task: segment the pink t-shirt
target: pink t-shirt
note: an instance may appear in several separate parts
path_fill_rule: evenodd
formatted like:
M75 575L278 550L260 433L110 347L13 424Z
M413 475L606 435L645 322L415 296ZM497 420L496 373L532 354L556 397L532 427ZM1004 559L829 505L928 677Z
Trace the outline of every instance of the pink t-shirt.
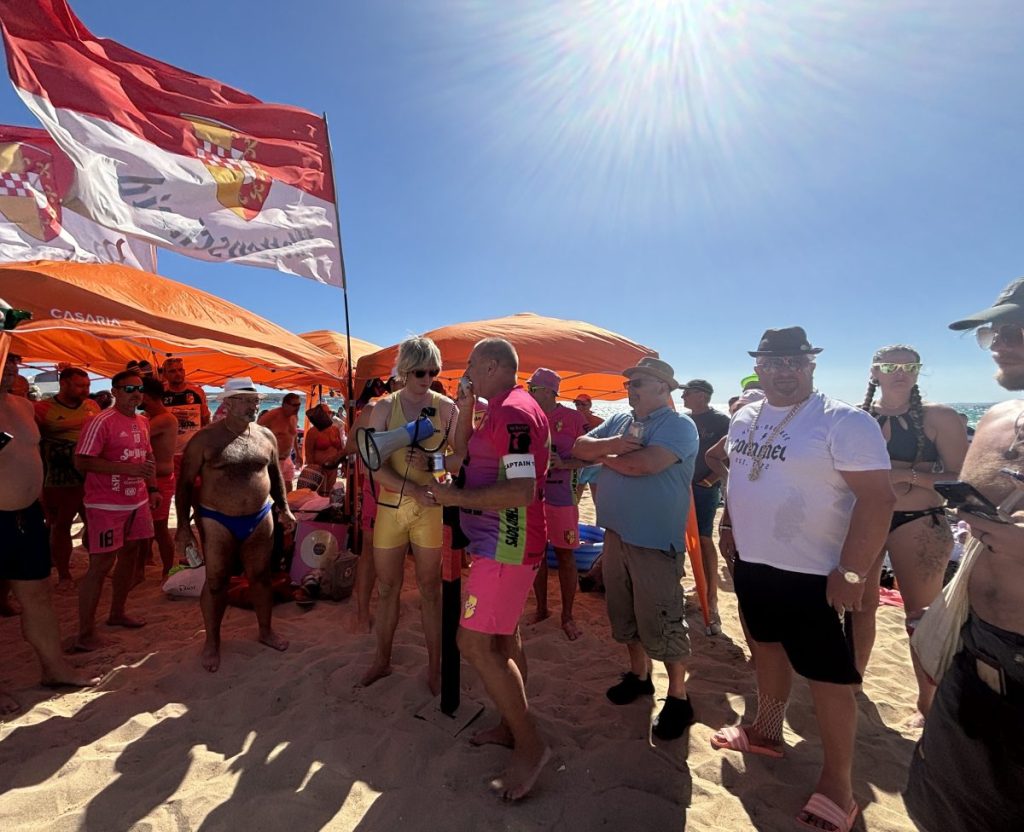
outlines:
M472 490L532 471L537 484L533 499L528 505L495 511L462 509L460 515L462 529L470 541L469 553L509 564L537 564L541 559L548 543L543 506L543 485L549 459L549 430L546 416L531 396L519 386L490 400L483 420L469 440L465 487Z
M152 451L147 420L140 416L125 416L113 407L103 411L85 425L74 453L115 462L143 462ZM134 509L146 503L148 499L146 481L143 477L118 474L88 472L85 479L84 502L85 507L112 510Z
M562 460L570 460L575 440L587 432L586 420L582 414L561 404L556 404L554 410L547 416L550 428L552 451ZM576 489L578 482L578 469L564 469L551 467L548 472L545 488L545 502L552 506L573 506L577 504Z

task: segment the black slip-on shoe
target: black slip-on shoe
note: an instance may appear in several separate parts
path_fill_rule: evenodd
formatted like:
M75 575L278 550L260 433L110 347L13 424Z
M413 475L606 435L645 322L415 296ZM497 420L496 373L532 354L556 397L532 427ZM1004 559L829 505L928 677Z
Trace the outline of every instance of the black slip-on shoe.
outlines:
M682 699L667 695L663 708L654 721L652 732L655 737L664 740L674 740L680 738L695 721L694 712L688 697Z
M623 705L631 703L642 695L652 696L654 692L653 682L650 677L642 680L635 674L631 672L622 673L621 681L607 690L606 695L611 702L617 705Z

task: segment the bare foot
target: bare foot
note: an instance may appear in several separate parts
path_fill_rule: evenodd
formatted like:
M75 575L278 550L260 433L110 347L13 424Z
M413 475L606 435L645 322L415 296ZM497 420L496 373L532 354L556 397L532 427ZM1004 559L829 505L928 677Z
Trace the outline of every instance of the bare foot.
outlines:
M492 781L491 788L507 801L516 801L525 797L535 784L542 770L551 758L551 750L545 746L541 746L538 752L531 754L518 750L514 751L509 766L501 777Z
M118 616L111 615L106 622L108 626L118 626L133 629L140 628L146 625L145 620L134 618L123 614Z
M289 641L279 636L271 630L268 633L259 635L259 641L263 644L279 651L286 651L289 645Z
M924 728L926 720L925 715L918 711L905 723L905 729L910 730L919 730Z
M56 673L44 676L41 681L42 686L49 688L57 688L70 687L79 688L96 686L102 681L102 677L92 675L83 671L78 671L69 666Z
M12 697L4 692L0 692L0 715L6 715L13 714L20 710L20 704Z
M534 614L528 617L526 622L528 626L537 624L545 620L550 617L550 610L542 610L538 609Z
M201 663L204 669L211 673L215 672L219 669L220 661L220 654L219 645L208 641L204 643L201 653Z
M480 746L488 744L494 744L509 748L514 748L514 739L512 734L507 725L502 721L497 726L480 731L470 737L469 741L472 746Z
M72 642L68 652L78 653L83 652L91 652L107 646L111 643L104 639L99 638L95 634L85 635L80 634Z
M392 674L392 668L389 663L385 663L375 660L360 680L358 684L359 687L367 687L379 680Z
M581 637L583 633L572 618L562 621L562 628L566 635L569 641L574 641Z
M65 577L59 577L54 591L63 595L73 594L77 589L77 585L73 578L70 575Z

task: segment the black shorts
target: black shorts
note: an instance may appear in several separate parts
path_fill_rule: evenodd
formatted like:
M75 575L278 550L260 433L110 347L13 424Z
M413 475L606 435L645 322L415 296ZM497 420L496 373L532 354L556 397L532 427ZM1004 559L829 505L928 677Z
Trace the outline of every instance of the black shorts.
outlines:
M0 511L0 580L31 581L48 579L51 569L49 534L44 522L44 514L40 503L36 501L26 508L15 511Z
M862 680L854 662L853 650L840 619L826 599L827 576L805 574L779 569L768 565L744 562L737 555L733 583L748 630L755 641L782 645L795 671L809 680L839 684L860 684Z

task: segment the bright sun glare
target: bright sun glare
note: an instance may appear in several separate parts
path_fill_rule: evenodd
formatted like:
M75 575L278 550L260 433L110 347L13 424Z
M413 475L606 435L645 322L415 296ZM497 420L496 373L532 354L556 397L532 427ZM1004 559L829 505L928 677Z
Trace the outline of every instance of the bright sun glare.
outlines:
M869 92L899 65L898 79L907 84L926 81L931 59L922 45L949 10L927 12L923 0L832 0L572 0L491 4L458 0L444 19L460 42L443 57L449 62L451 86L436 92L454 109L464 100L467 113L486 113L481 136L489 165L532 165L513 177L532 205L542 204L544 194L574 194L581 212L637 222L678 221L680 213L728 211L757 197L770 197L790 186L777 171L796 162L813 181L816 161L805 156L809 148L846 137L855 126L848 98ZM894 40L882 36L909 26L916 19L913 39Z

